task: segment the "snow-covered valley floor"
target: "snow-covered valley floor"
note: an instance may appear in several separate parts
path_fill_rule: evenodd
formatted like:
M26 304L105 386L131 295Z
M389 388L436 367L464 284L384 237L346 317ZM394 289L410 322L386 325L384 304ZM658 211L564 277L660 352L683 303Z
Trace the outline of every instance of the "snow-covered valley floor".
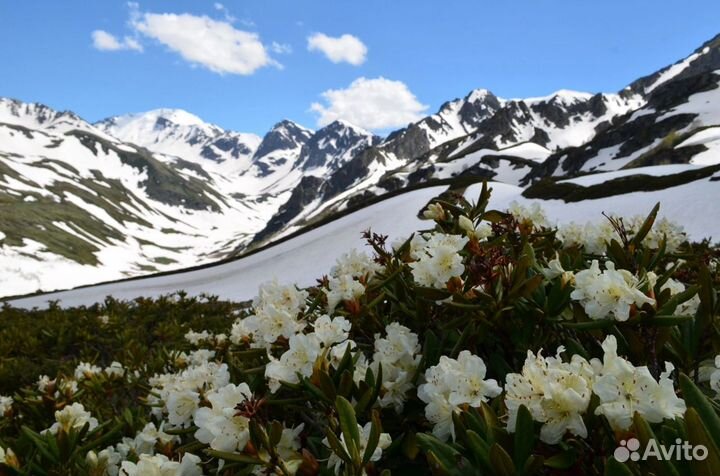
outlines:
M301 286L310 286L333 266L337 257L353 248L363 249L364 245L361 233L369 228L378 233L389 235L389 242L409 236L413 232L427 227L428 223L418 219L418 212L433 198L443 191L446 187L431 187L413 191L387 199L283 242L234 261L191 271L93 286L17 299L10 301L12 305L26 308L47 306L48 301L59 300L63 306L89 305L98 302L110 295L120 299L132 299L140 296L153 297L182 290L192 295L206 293L216 295L223 299L246 301L254 296L260 283L276 278L283 283L293 282ZM710 237L720 237L720 206L711 198L717 196L718 182L704 179L688 184L654 192L639 192L567 204L559 200L530 200L521 196L522 188L500 183L493 183L492 208L505 209L514 201L524 204L539 202L545 210L550 220L559 224L575 221L579 223L602 220L602 212L626 216L647 214L656 202L661 202L660 216L682 224L692 241ZM478 184L467 188L466 197L471 200L477 198L480 188ZM602 174L598 174L596 180L603 180Z

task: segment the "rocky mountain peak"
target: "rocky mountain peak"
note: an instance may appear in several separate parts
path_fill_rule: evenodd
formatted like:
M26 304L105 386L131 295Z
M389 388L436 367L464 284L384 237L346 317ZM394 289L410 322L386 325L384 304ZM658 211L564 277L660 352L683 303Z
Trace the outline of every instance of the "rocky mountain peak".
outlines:
M292 121L286 119L281 121L274 125L270 131L264 136L254 155L256 159L266 156L276 151L295 149L305 144L313 135L312 131Z
M337 120L314 132L316 133L303 145L300 155L299 162L305 170L323 167L333 170L337 169L341 164L347 162L364 149L380 142L381 138L346 121Z

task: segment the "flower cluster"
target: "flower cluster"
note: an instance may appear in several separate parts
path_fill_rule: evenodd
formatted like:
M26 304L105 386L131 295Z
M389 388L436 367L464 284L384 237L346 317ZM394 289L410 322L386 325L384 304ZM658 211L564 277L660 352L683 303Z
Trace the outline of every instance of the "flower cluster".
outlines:
M467 237L440 233L432 233L427 235L419 234L415 235L411 242L411 256L415 261L410 264L415 281L422 286L432 287L442 289L446 287L448 282L453 278L460 277L465 270L463 259L459 253L469 241Z
M251 341L251 346L260 348L268 347L282 337L287 339L303 330L306 323L298 318L299 313L305 308L308 293L297 289L294 285L280 285L275 281L261 285L259 292L253 303L255 314L236 321L232 328L231 335L231 340L237 344L245 340Z
M620 241L620 237L616 230L609 221L603 221L599 223L587 222L584 226L573 222L563 225L558 228L557 236L565 248L574 247L583 247L585 252L592 255L604 255L608 244L613 240Z
M583 225L573 222L559 226L557 236L565 248L574 247L582 247L586 253L593 255L604 255L608 245L613 240L620 242L622 238L615 225L608 220L598 222L587 222ZM662 241L665 240L665 249L672 254L677 251L683 243L687 242L687 236L683 229L680 225L665 218L656 221L654 226L643 239L643 244L650 249L658 249ZM612 218L624 227L628 238L632 238L639 230L644 220L640 215L625 220L617 217Z
M587 436L587 430L583 418L590 402L594 373L591 365L582 357L575 355L570 362L563 362L560 355L565 349L560 346L556 357L543 357L539 351L536 356L529 350L521 374L510 373L506 377L505 392L505 403L508 409L507 429L514 433L519 409L522 404L529 410L534 420L543 424L540 435L541 440L550 444L557 444L567 432L583 438Z
M588 316L592 319L613 319L619 321L629 320L631 308L635 305L639 307L645 304L655 304L655 300L644 293L639 289L642 283L629 271L615 268L615 264L611 260L605 263L606 270L601 271L598 260L593 260L589 269L577 272L574 276L575 288L571 295L572 299L578 301L583 307Z
M86 411L83 405L79 403L72 403L61 410L55 411L55 416L56 422L49 428L44 431L54 434L61 430L67 433L72 429L76 430L80 430L87 424L90 430L95 429L98 425L98 420L91 415L90 412Z
M631 426L633 415L637 412L649 422L656 423L684 415L686 408L685 402L677 396L670 376L675 367L669 362L665 362L665 370L656 381L646 366L635 367L629 360L617 356L617 342L614 336L607 336L602 346L604 352L602 367L597 370L597 374L592 390L599 398L600 403L595 412L606 417L615 430L626 430Z
M656 423L683 415L686 409L685 402L676 395L670 375L673 370L672 364L666 362L666 369L657 381L646 366L636 367L627 360L617 355L617 342L614 336L608 336L602 344L604 355L602 361L598 359L587 360L575 354L569 362L563 362L560 354L566 350L560 346L556 357L545 358L540 354L529 352L521 374L507 374L505 403L508 409L508 431L515 431L518 410L522 404L528 408L534 420L543 423L540 435L541 440L550 444L557 444L567 432L584 439L588 434L583 417L588 408L592 394L597 395L599 402L594 414L605 416L615 430L627 430L632 422L633 415L637 412L650 422Z
M425 373L425 383L418 387L418 398L426 403L425 414L429 421L434 424L433 434L444 441L449 435L455 440L455 433L452 416L453 412L459 412L463 406L478 407L484 402L499 395L502 391L495 380L486 378L486 367L484 361L479 357L465 350L459 354L457 359L452 359L446 356L442 356L438 365L429 368Z
M524 224L528 224L537 228L550 228L550 223L546 214L540 205L536 201L528 206L524 206L513 200L510 204L508 211L515 219Z
M421 357L420 353L421 349L418 336L408 328L397 323L391 323L385 329L385 338L379 334L375 334L374 351L373 358L370 367L377 376L382 370L382 388L383 394L379 401L380 405L384 407L393 406L397 412L401 412L409 390L413 387L413 378L417 370Z

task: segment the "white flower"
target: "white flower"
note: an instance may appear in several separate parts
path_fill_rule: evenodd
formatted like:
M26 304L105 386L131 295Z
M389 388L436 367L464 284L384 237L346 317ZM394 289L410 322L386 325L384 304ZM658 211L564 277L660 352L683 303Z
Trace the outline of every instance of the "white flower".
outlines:
M0 446L0 465L4 464L9 465L17 464L17 458L15 454L11 448L7 448L7 450Z
M543 276L549 281L561 276L563 283L570 282L574 282L574 273L571 271L566 271L562 266L558 257L556 257L548 262L548 267L542 269Z
M168 413L168 421L171 425L183 427L190 426L192 415L198 407L200 401L198 392L188 389L184 389L176 391L171 391L166 400L166 405Z
M1 418L7 413L11 410L13 403L14 402L12 397L8 396L4 396L0 395L0 418Z
M492 228L490 224L486 222L481 222L476 227L470 219L464 215L459 216L459 224L460 228L464 230L469 238L475 238L479 240L482 240L492 235Z
M306 324L302 321L297 321L297 313L291 313L285 308L268 304L260 310L256 309L257 314L245 318L242 325L245 331L252 335L253 343L252 347L267 347L281 337L288 339L303 330Z
M151 422L146 424L142 431L138 432L135 437L133 444L137 454L153 454L156 443L166 444L172 442L179 442L179 437L177 436L170 435L164 432L161 425L160 429L157 428L154 423Z
M251 392L246 383L238 385L231 384L212 392L207 395L207 399L211 404L211 408L203 407L196 410L193 419L198 429L195 433L195 437L199 441L210 445L210 447L218 451L233 452L243 451L249 439L249 420L245 417L237 414L237 405L251 397Z
M55 435L60 429L67 433L72 429L79 430L83 428L88 423L90 432L98 426L98 420L93 417L90 413L86 411L83 405L79 403L73 403L73 404L55 412L55 416L56 422L48 429L42 432L49 432Z
M298 320L298 315L306 307L307 292L299 290L293 285L280 285L276 279L260 286L258 295L253 302L255 314L238 320L233 324L231 332L231 341L237 345L246 340L251 340L251 346L255 348L269 347L273 343L281 336L289 339L293 335L302 331L305 326L303 321Z
M43 375L38 378L38 379L37 383L36 383L38 391L44 394L47 390L48 386L56 384L55 383L55 379L51 380L48 375Z
M345 253L338 258L335 265L331 270L331 275L335 277L345 276L346 275L354 278L371 277L382 268L381 266L374 261L372 257L365 253L357 251L356 249L351 249L349 252Z
M562 225L558 228L557 236L565 248L574 247L583 247L585 252L589 254L600 255L604 254L609 243L613 240L619 241L620 237L615 229L609 221L604 221L599 223L588 222L583 226L572 222L568 224Z
M369 462L375 462L380 460L384 449L388 448L393 441L388 433L381 433L377 446L373 452ZM358 428L360 435L360 444L358 450L360 455L363 455L366 449L370 435L372 424L367 422L364 427L358 424ZM333 452L328 459L328 468L333 468L336 475L340 473L344 463L342 459ZM348 452L344 436L342 433L340 436L340 442L343 449ZM329 443L326 437L322 443L329 447Z
M187 341L193 345L199 345L201 342L209 340L214 336L206 330L204 330L201 332L197 332L190 330L184 336Z
M87 378L90 378L102 372L101 368L97 366L87 362L80 362L74 371L74 375L76 380L81 381Z
M189 453L185 453L182 458L181 462L171 461L164 455L141 455L137 463L127 461L123 461L120 468L120 476L202 476L202 470L200 466L201 460L198 456Z
M693 316L696 314L701 302L697 293L692 298L678 305L674 313L679 316ZM684 284L671 278L670 277L661 288L661 290L669 289L671 293L671 296L684 292L686 288Z
M514 432L516 428L518 410L522 404L528 409L534 421L542 423L540 438L544 443L557 444L567 432L579 437L587 437L587 431L582 418L590 402L593 376L593 369L590 363L575 354L569 363L564 363L559 355L565 350L562 346L558 348L556 357L543 357L540 352L536 355L529 350L521 374L509 373L506 377L506 391L505 402L509 412L507 425L508 431Z
M365 286L350 275L343 275L339 277L334 277L329 279L328 289L324 289L325 294L327 295L328 306L328 312L332 312L341 302L355 300L362 296L365 292Z
M266 365L265 376L268 381L268 387L273 394L279 389L282 381L290 383L299 383L299 379L298 374L307 377L312 376L313 365L320 354L321 350L320 342L316 335L311 333L306 335L300 334L292 336L289 341L289 349L281 355L280 359L273 359Z
M426 418L434 424L433 434L444 441L449 436L455 437L452 419L453 412L459 411L461 405L468 405L472 407L478 407L487 400L500 394L502 390L494 379L485 380L486 368L484 362L480 357L476 356L465 350L460 353L457 360L442 355L438 364L427 369L425 375L426 382L418 387L418 397L427 404L425 408Z
M652 249L656 249L660 247L660 243L664 237L666 242L665 245L667 253L675 253L683 243L687 241L687 235L681 225L670 221L664 217L655 222L643 241L644 245ZM644 219L639 217L635 220L637 224L636 228L638 229Z
M455 277L460 277L465 269L462 256L458 253L468 243L468 238L457 235L450 235L439 233L432 233L428 239L417 234L411 242L411 254L416 261L410 264L415 281L422 286L426 286L441 289L445 288L448 281Z
M533 203L528 207L521 205L516 201L512 201L508 210L520 223L531 223L537 228L547 228L550 226L546 215L540 205L536 202Z
M714 360L714 365L711 369L711 372L709 376L710 385L711 389L716 392L716 396L720 395L720 355L717 355Z
M349 338L349 332L351 328L351 323L343 317L339 316L331 319L328 315L324 315L317 318L313 324L315 334L325 348L334 344L343 342Z
M423 212L423 216L427 219L439 221L445 219L445 212L441 204L437 203L431 203Z
M58 383L58 390L54 393L57 398L61 392L67 395L71 396L78 392L78 385L76 380L70 379L61 379Z
M392 323L385 327L386 337L382 339L378 333L375 337L373 361L370 367L377 379L382 366L382 390L379 402L382 407L393 406L397 412L402 410L406 397L407 392L413 387L412 380L421 359L419 342L417 334L413 333L408 328L397 323Z
M683 415L686 409L685 402L676 396L669 374L674 370L672 364L666 363L666 371L661 374L659 382L654 379L647 367L636 367L631 363L617 355L617 342L614 336L608 336L602 344L604 352L602 371L593 384L593 392L600 398L600 403L594 412L598 415L605 415L614 430L626 430L631 426L633 416L636 412L652 423L658 423L667 418L671 419Z
M261 310L270 305L274 307L285 311L292 315L295 315L305 308L305 302L308 296L307 292L303 290L299 290L293 285L281 285L275 280L262 284L259 288L258 296L254 299L253 304L256 311Z
M200 366L204 365L208 363L215 357L216 353L215 351L207 349L199 349L192 352L187 357L189 363L193 366Z
M123 377L125 373L125 370L121 363L117 362L118 361L113 361L110 366L106 367L103 372L110 377L117 378Z
M300 453L301 445L300 435L304 428L304 424L301 424L294 428L283 428L280 440L276 446L275 449L283 464L290 474L295 475L303 461L303 455ZM262 476L267 474L267 468L257 466L252 474ZM270 462L270 456L264 448L258 455L261 460L266 462Z
M473 407L478 407L490 397L494 397L500 394L502 390L498 385L496 380L491 379L485 380L486 368L484 362L481 358L465 350L458 355L454 369L456 372L456 377L450 388L449 400L452 405L459 405L467 404Z
M616 270L614 263L610 261L606 262L606 271L600 271L598 260L593 260L590 269L580 271L575 274L575 289L571 294L572 299L580 302L590 319L614 319L620 321L626 321L629 317L630 310L632 305L642 306L647 303L655 305L655 300L647 296L637 288L640 284L637 278L626 270Z

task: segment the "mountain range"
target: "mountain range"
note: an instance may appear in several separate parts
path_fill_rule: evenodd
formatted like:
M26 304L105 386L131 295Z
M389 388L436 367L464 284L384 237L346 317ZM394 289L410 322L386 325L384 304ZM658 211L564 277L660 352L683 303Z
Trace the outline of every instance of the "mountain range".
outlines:
M437 112L382 138L342 120L314 131L288 120L279 121L264 137L226 130L184 111L167 109L112 117L90 124L71 112L60 112L43 105L0 97L0 294L5 296L57 289L189 267L241 255L326 219L363 206L387 194L442 183L466 183L486 179L524 187L526 196L567 199L577 186L565 182L570 178L605 172L641 170L657 165L684 164L692 166L655 185L653 180L623 181L624 192L673 185L711 176L720 162L720 34L677 63L634 81L620 92L595 94L562 90L542 98L504 99L480 88L442 105ZM617 194L615 185L592 194Z

